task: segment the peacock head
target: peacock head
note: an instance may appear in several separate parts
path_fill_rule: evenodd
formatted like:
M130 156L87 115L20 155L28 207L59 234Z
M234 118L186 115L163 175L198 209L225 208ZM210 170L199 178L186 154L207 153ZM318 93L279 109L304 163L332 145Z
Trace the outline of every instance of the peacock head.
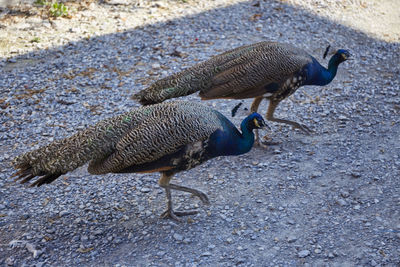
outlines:
M323 55L324 60L328 55L332 55L331 60L329 61L333 61L338 64L339 64L345 61L351 57L351 55L349 51L344 49L339 49L335 51L334 49L332 52L331 45L328 45L325 50L325 51Z
M251 114L242 122L245 122L246 124L247 129L251 130L255 129L259 129L263 128L268 127L261 115L255 112Z
M339 64L345 61L351 57L351 55L349 51L348 50L340 49L338 50L337 50L334 56L338 62Z

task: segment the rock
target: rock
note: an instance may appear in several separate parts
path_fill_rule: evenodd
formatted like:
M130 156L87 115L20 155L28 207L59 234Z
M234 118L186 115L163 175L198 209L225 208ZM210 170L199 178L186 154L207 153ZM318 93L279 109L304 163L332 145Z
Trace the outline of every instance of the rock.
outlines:
M310 255L310 251L308 250L302 250L298 253L298 257L300 258L304 258Z
M15 258L11 256L12 257L8 257L5 262L8 266L13 266L15 262Z
M293 243L294 242L297 240L297 239L298 238L293 235L289 235L287 238L287 242L289 243Z
M208 251L204 252L199 256L203 257L207 257L212 256L212 253Z
M159 69L161 67L159 63L154 63L153 65L152 63L152 68L155 69Z
M65 216L69 214L70 214L70 212L66 210L64 210L60 212L59 215L61 217Z
M184 237L182 235L175 233L174 232L173 237L174 239L178 241L183 241Z
M338 202L337 203L341 206L346 206L348 204L344 199L340 199L336 201Z
M144 187L140 189L140 192L144 193L148 193L152 191L150 190L152 189Z

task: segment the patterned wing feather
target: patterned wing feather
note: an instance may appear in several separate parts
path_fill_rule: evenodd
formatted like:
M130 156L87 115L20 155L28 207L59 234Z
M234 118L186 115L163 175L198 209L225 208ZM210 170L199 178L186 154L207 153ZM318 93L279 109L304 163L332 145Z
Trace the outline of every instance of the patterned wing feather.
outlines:
M101 160L91 162L88 169L90 173L97 174L112 172L116 172L133 166L151 162L174 153L183 146L199 141L203 141L210 137L213 132L222 127L216 112L206 107L196 104L187 103L175 110L168 105L168 110L171 116L160 116L159 111L152 113L139 125L128 132L120 139L116 145L115 150L110 156ZM197 115L202 113L202 117Z
M214 76L210 87L201 91L200 95L203 99L222 98L240 98L253 97L263 95L266 91L265 87L271 83L280 84L284 82L312 60L310 56L304 51L291 46L282 46L282 44L272 43L262 43L263 45L257 46L231 61L225 64L230 66Z

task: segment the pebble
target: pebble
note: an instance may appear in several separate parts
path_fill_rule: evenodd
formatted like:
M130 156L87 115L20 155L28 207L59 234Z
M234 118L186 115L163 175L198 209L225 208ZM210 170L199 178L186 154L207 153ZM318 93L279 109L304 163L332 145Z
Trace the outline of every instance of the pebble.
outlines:
M207 257L212 256L212 253L208 251L204 252L201 254L201 257Z
M70 212L66 210L64 210L60 212L59 215L61 217L65 216L70 214Z
M5 262L7 262L5 263L9 266L13 266L15 261L15 258L11 256L12 257L8 257Z
M288 243L292 243L296 241L297 239L297 237L293 235L289 235L287 238Z
M300 258L304 258L310 255L310 251L308 250L300 250L302 251L298 252L298 257Z
M144 187L140 189L140 192L144 193L148 193L152 191L150 190L152 189Z
M340 206L346 206L348 203L347 204L346 200L342 199L338 199L337 202Z
M174 239L178 241L183 241L184 237L182 235L175 233L174 232L173 237Z

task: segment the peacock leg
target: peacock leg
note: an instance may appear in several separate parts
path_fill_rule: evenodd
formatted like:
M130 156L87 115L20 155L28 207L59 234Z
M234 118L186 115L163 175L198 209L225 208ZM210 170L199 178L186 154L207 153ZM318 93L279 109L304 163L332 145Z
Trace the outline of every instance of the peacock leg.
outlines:
M258 110L258 108L260 104L263 99L263 97L261 96L255 98L250 108L251 113L259 111ZM264 147L264 146L260 141L258 129L255 129L255 145Z
M198 211L174 211L172 202L171 189L182 191L189 192L197 196L201 199L203 203L207 204L209 203L208 198L203 192L193 189L190 188L169 183L173 175L168 175L164 173L162 173L160 178L158 182L160 186L164 188L166 192L167 202L167 209L163 214L162 212L161 218L169 218L173 219L177 221L181 220L177 217L180 216L193 215L198 213Z
M280 102L279 100L270 100L269 106L268 109L266 116L267 121L268 120L291 125L293 128L297 128L305 133L309 135L311 134L312 130L305 125L293 121L276 118L274 117L274 113L276 108Z

